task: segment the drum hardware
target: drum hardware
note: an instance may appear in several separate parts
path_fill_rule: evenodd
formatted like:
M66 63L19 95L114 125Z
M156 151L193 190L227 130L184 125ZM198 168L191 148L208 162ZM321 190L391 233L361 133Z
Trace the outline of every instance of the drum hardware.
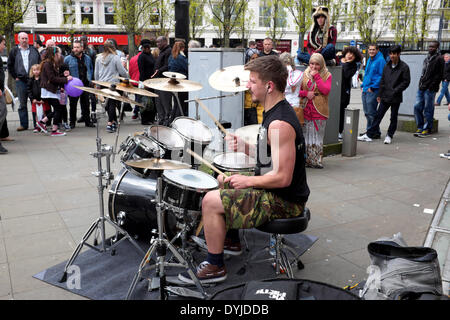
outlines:
M127 294L127 300L129 300L138 282L141 278L143 269L150 260L154 253L156 252L156 262L155 266L156 276L149 281L149 289L155 289L159 288L160 296L160 300L167 300L168 296L168 292L180 292L179 290L167 285L165 270L166 265L168 267L172 266L185 268L193 280L199 292L198 293L191 291L195 294L199 295L203 299L207 298L207 295L189 263L178 251L170 241L168 240L163 232L163 224L165 220L165 215L166 207L162 200L162 179L161 175L162 171L158 171L156 199L153 200L156 206L158 230L158 237L154 238L149 249L145 255L133 280ZM165 257L167 253L168 249L178 261L177 263L166 261Z
M238 65L234 66L231 66L218 70L211 75L208 80L209 84L215 89L220 91L229 92L242 92L247 90L247 84L249 80L250 71L244 69L244 65Z
M178 161L156 158L149 159L143 159L127 161L124 164L137 168L162 171L165 170L171 170L186 169L191 167L191 165Z
M226 129L223 126L214 116L203 103L198 99L196 99L196 102L199 104L215 123L223 133L223 134L228 135L228 133Z
M234 93L226 95L214 96L213 97L197 98L183 101L187 103L194 102L195 102L196 112L196 120L200 120L200 118L198 110L199 104L197 101L197 99L201 101L207 100L218 99L235 96L240 93L238 92L234 92Z
M99 218L95 220L84 235L64 268L64 272L59 282L62 283L67 281L67 271L68 269L76 259L82 248L85 245L94 250L101 253L110 251L111 255L115 255L115 248L123 241L127 239L141 252L144 252L131 236L126 231L104 214L104 200L103 191L110 183L114 176L111 171L110 161L111 155L114 155L114 150L110 145L102 144L102 140L99 134L99 125L97 125L97 135L96 139L97 151L90 154L97 159L98 170L93 173L98 179L98 188L97 186L99 201ZM110 246L106 246L106 236L105 223L109 223L114 228L116 232L115 238L111 242ZM95 230L97 233L100 229L101 241L101 246L99 249L98 246L97 236L96 235L92 246L87 241ZM102 167L102 158L106 157L106 171ZM119 241L119 233L122 237ZM106 179L106 184L102 181Z

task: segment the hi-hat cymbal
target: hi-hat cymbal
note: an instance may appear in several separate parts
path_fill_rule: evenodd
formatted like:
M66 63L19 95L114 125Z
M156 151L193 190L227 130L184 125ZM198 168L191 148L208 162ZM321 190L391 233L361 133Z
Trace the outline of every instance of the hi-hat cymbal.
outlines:
M144 107L144 105L128 98L122 96L117 92L112 91L108 89L103 89L101 90L88 87L78 86L73 86L84 91L91 93L108 98L135 105L142 107Z
M137 168L153 170L169 170L186 169L191 168L191 165L177 161L173 160L169 160L156 158L149 158L151 159L146 159L134 160L125 162L126 165Z
M113 78L118 79L122 82L131 82L137 84L139 84L139 81L128 78L125 78L120 76L116 76Z
M245 70L243 65L237 65L235 66L231 66L218 70L212 74L209 78L209 84L215 89L220 91L229 92L237 92L246 91L250 73L248 70Z
M145 86L156 90L174 92L184 92L197 91L202 89L204 87L200 83L188 80L183 79L169 78L155 78L153 79L149 79L144 81L143 83Z
M151 92L147 90L137 88L131 85L127 86L126 83L114 83L110 82L93 80L92 83L109 88L111 85L115 85L115 89L121 91L133 94L135 94L152 97L158 97L158 95Z
M175 72L171 72L168 71L164 72L163 73L163 74L165 77L179 79L186 79L186 76L180 73Z

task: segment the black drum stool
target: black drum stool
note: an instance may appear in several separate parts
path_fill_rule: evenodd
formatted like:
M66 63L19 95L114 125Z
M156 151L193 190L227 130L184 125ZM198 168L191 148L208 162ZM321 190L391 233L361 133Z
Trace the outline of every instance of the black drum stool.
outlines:
M306 230L310 217L310 210L307 207L300 216L294 218L276 219L270 221L256 228L257 230L275 235L275 256L268 259L262 260L263 261L271 260L275 265L276 274L280 275L280 268L284 271L289 278L293 279L294 275L292 265L296 264L299 270L305 268L299 257L293 248L286 244L285 238L283 240L283 235L299 233ZM249 262L253 260L262 252L269 252L271 248L267 245L264 249L255 253L246 261L245 266L241 268L240 273L245 272L246 266ZM289 259L288 254L289 252L294 258L291 262Z

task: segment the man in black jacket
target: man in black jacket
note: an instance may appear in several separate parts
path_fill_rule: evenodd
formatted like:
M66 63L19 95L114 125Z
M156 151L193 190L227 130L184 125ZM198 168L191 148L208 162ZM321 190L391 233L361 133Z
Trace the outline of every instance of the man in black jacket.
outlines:
M157 46L160 51L155 63L155 71L152 78L164 78L163 73L164 72L168 71L168 61L171 54L171 48L168 44L167 37L161 36L156 39ZM160 91L156 90L155 94L158 94L158 98L156 98L156 107L158 115L159 124L165 125L169 125L171 120L170 116L172 108L172 93L167 91Z
M151 42L147 39L143 39L141 42L142 49L142 53L138 57L137 61L139 73L139 81L144 81L151 78L154 73L155 67L155 60L152 54L151 49ZM154 119L154 112L147 110L141 109L141 124L145 125L149 125ZM139 102L144 102L144 104L148 104L148 100L153 98L141 96ZM135 101L138 101L137 97Z
M439 96L436 101L435 106L440 106L442 100L445 95L447 102L447 104L450 104L449 81L450 83L450 53L446 53L443 55L445 63L444 76L444 77L442 81L442 88Z
M432 41L429 46L429 52L424 61L422 73L419 83L419 90L417 91L416 102L414 108L414 112L417 128L417 130L414 136L421 137L425 137L431 134L433 124L434 110L434 102L436 93L439 91L440 84L443 78L444 66L444 61L438 52L440 43L437 41Z
M379 126L385 114L390 107L391 111L390 123L387 134L384 141L385 144L391 144L395 132L397 128L398 111L401 103L402 103L403 91L409 87L410 81L410 70L408 65L400 59L401 47L397 45L393 45L389 50L390 61L384 67L380 84L377 100L379 104L373 124L368 129L366 135L372 140L380 131ZM366 139L365 141L371 141Z
M27 130L29 125L28 120L28 116L27 103L28 99L27 88L29 69L35 64L39 64L41 61L41 57L37 49L33 46L29 46L29 41L28 34L24 32L20 32L18 36L19 44L11 50L8 59L8 70L11 76L16 82L16 91L20 104L18 109L20 124L16 131L22 131Z

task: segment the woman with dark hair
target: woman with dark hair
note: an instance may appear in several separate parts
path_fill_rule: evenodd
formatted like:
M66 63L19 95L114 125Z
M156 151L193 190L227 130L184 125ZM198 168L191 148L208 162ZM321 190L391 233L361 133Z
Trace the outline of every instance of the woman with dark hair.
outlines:
M180 73L188 77L188 62L187 58L184 53L185 47L185 43L181 41L176 41L172 48L172 52L168 60L168 72L175 72ZM188 92L180 92L178 94L182 109L185 116L188 114L188 104L184 101L188 99ZM180 114L178 108L172 108L172 112L171 119L173 119Z
M72 79L67 70L62 77L60 74L61 62L62 60L60 51L55 46L46 50L43 61L41 64L41 75L40 79L41 93L41 98L49 104L54 109L49 114L36 124L42 131L47 132L46 123L51 119L53 119L52 136L63 136L67 133L60 132L58 128L62 120L63 107L60 103L60 88L64 86L69 81Z
M128 73L122 64L121 58L116 53L115 45L108 39L104 44L104 52L97 57L94 70L95 70L94 75L95 80L102 81L119 83L118 76L129 78ZM117 117L116 108L120 107L120 102L118 100L108 99L106 106L106 110L108 114L108 119L106 131L110 133L116 132L117 126Z
M339 131L339 140L343 139L342 138L342 134L344 125L344 116L345 110L350 103L350 99L352 84L352 79L354 75L357 71L357 63L362 62L362 55L357 47L350 46L345 48L342 53L342 58L340 62L342 67L342 75L341 98L340 108Z

